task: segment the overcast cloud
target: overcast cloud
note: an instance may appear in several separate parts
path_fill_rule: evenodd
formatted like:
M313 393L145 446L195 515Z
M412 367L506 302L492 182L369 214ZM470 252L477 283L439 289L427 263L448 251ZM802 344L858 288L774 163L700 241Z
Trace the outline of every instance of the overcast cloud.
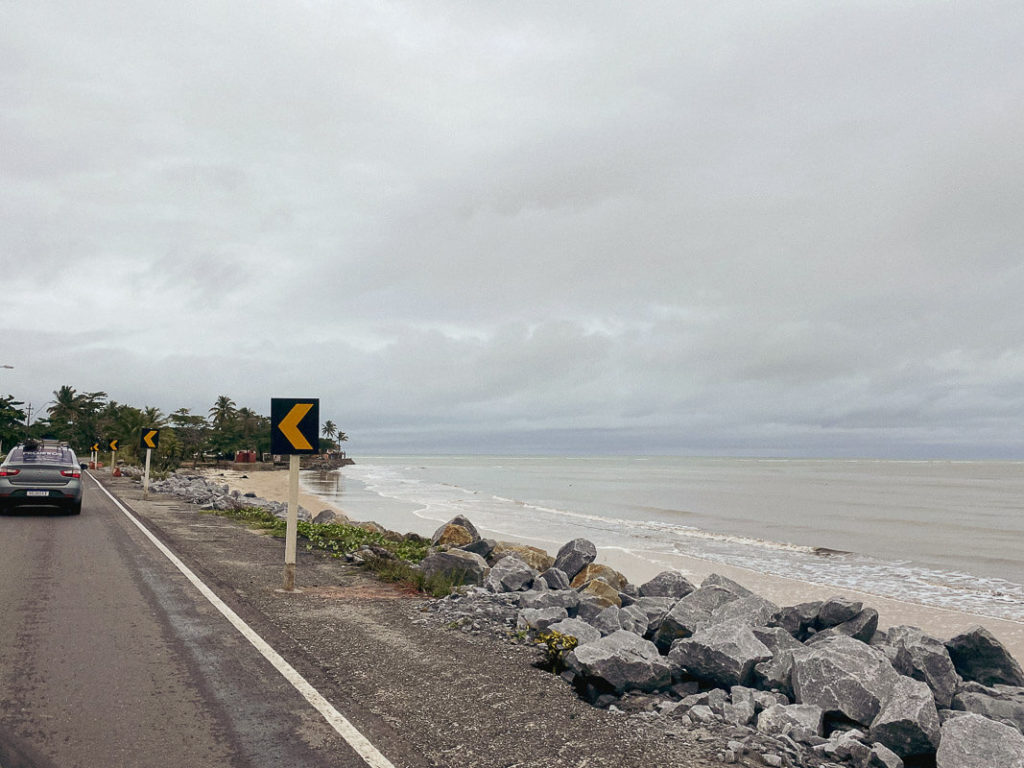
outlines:
M63 383L138 406L206 412L220 393L265 414L273 397L320 397L322 414L350 433L350 451L592 452L1024 458L1024 4L1013 2L898 1L670 2L204 2L0 0L0 250L3 314L0 389L43 409Z

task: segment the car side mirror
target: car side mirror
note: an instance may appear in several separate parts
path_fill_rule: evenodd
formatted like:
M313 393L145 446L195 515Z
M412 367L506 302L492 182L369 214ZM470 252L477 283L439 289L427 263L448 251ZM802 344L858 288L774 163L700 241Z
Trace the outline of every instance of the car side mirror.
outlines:
M84 470L87 470L88 468L88 464L84 463L80 463L80 468Z

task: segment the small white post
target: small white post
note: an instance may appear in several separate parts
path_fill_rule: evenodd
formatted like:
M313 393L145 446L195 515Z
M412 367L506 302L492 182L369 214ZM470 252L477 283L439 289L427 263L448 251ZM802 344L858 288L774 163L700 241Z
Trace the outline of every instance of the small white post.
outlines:
M297 525L298 513L300 456L293 453L290 457L289 472L289 487L288 506L286 522L286 543L285 558L284 591L295 591L296 553Z
M144 494L143 498L148 498L150 478L150 468L152 449L147 447L146 452L145 472L144 479Z

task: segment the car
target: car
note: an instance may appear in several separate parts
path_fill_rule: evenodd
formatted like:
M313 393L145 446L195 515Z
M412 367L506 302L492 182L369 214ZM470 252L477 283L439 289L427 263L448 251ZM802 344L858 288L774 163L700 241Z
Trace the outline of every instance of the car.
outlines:
M81 464L73 450L65 444L49 441L38 442L27 440L12 449L0 465L0 512L18 506L35 506L58 507L73 515L81 514L83 495L82 471L87 465Z

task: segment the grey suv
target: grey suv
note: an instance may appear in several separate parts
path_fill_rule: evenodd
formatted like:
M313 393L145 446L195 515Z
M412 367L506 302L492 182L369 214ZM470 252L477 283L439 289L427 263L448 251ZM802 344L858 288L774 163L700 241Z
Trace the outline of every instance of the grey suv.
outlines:
M72 449L65 445L48 441L40 442L27 441L12 449L0 467L0 512L20 505L58 506L71 514L81 513L83 494L82 471L83 467Z

